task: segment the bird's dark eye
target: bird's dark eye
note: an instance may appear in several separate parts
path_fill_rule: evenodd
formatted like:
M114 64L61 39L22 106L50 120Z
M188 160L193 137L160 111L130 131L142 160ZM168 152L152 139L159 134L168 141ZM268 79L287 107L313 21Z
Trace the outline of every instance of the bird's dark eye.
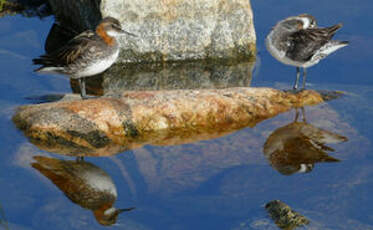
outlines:
M299 24L303 25L303 22L302 21L294 20L290 20L288 21L284 24L284 25L289 28L293 28L299 26Z
M117 30L121 30L121 26L114 24L113 23L112 27Z

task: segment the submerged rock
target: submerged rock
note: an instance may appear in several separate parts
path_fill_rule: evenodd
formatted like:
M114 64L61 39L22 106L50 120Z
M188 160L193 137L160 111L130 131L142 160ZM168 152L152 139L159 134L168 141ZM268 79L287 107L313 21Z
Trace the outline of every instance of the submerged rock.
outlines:
M307 218L298 213L294 211L286 204L279 200L274 200L269 202L268 202L265 207L267 211L270 216L274 221L279 228L286 230L291 230L295 229L300 226L304 225L308 225L310 222Z
M9 15L13 15L20 14L26 17L37 17L35 16L42 18L51 15L51 10L47 2L47 0L1 0L0 3L0 18Z
M80 99L35 105L22 106L18 110L13 119L18 128L24 131L25 135L37 146L48 151L77 156L99 156L110 155L130 149L137 148L146 144L161 145L173 145L187 143L219 137L248 126L253 127L259 122L295 107L318 104L324 101L321 95L315 91L307 90L295 94L269 88L230 88L226 89L186 90L152 91L136 91L123 93L95 99L84 100Z
M94 29L102 17L109 16L117 18L122 24L124 29L139 36L135 37L123 36L120 40L122 51L119 58L120 62L145 62L190 60L251 57L255 54L256 35L254 29L251 5L249 0L237 0L233 1L215 0L182 0L164 1L158 0L148 1L144 0L130 1L104 0L100 1L82 0L78 1L70 0L48 0L57 19L64 27L70 27L78 33L88 29Z

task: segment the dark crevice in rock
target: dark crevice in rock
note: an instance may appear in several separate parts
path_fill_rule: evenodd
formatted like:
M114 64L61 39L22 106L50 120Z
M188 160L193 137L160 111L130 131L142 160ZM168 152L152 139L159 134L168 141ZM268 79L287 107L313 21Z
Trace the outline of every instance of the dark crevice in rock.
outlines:
M102 148L106 146L111 143L111 141L106 135L106 134L98 130L89 132L90 133L81 133L71 130L67 130L67 133L74 137L78 137L83 139L85 140L94 147L97 148Z

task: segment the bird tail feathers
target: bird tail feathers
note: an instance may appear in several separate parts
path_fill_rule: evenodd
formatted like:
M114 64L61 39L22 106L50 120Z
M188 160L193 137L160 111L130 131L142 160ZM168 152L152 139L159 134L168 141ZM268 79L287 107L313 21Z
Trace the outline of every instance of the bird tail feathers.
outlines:
M340 23L333 26L329 27L328 26L328 31L329 33L334 35L339 29L343 27L343 25L344 24Z
M45 73L60 73L63 69L63 67L53 67L47 66L44 66L40 67L34 70L34 72Z

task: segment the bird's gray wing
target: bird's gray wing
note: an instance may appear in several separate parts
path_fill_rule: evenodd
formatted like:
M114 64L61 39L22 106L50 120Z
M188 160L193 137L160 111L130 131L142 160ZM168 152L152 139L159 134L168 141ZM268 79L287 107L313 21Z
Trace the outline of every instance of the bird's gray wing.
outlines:
M72 39L65 45L55 51L45 55L43 55L38 58L33 60L34 64L41 64L45 66L65 66L75 62L82 57L90 52L89 49L89 42L95 39L96 35L91 31L85 31Z
M51 55L55 57L59 60L65 65L72 63L73 63L80 58L85 55L89 52L89 44L96 35L91 31L86 31L70 40L65 46L58 50L57 51L57 52Z
M304 62L310 60L315 53L323 46L328 42L329 42L338 29L342 27L341 23L333 26L324 28L317 28L303 29L293 33L288 38L288 46L289 44L288 50L286 53L287 57L293 60Z

